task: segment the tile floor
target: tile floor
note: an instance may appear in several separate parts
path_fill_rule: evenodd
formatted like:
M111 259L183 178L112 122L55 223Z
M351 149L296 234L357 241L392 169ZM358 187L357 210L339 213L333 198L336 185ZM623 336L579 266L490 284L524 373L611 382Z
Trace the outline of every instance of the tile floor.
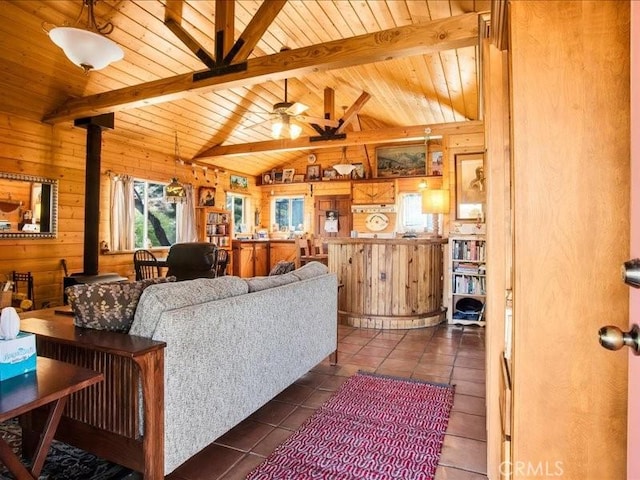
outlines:
M339 326L339 364L333 367L326 361L317 366L253 415L182 465L168 476L166 480L241 480L309 417L348 377L360 369L385 374L456 384L456 395L435 480L486 480L485 382L484 375L484 329L476 327L441 326L424 329L395 331L364 329Z

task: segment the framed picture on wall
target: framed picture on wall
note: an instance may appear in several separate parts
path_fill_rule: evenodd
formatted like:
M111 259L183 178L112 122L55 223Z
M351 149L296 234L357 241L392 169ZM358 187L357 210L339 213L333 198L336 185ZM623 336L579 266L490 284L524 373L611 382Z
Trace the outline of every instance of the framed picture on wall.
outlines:
M408 145L384 147L380 147L376 149L377 178L391 177L412 176L422 176L426 174L426 148L424 144L417 144L413 145Z
M247 190L248 188L248 181L247 177L240 176L238 175L232 175L234 174L230 175L230 185L231 189L236 190Z
M295 169L284 169L283 172L283 183L291 183L293 182L293 178L295 174Z
M321 180L321 166L317 164L313 164L315 165L308 165L307 168L307 181L317 181Z
M456 219L482 221L484 220L484 212L486 200L486 191L484 171L484 158L483 153L469 153L455 155L456 207Z
M212 187L200 186L198 191L198 206L215 206L215 197L216 189Z

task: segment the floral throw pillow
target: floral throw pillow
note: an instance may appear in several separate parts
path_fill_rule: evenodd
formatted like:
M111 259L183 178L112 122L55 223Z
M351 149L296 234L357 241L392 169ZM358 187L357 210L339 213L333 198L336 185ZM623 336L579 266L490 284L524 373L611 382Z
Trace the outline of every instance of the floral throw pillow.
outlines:
M122 332L128 332L133 321L136 308L143 290L150 285L170 281L175 281L175 277L160 277L133 282L85 284L72 286L65 290L74 315L74 325L81 327Z

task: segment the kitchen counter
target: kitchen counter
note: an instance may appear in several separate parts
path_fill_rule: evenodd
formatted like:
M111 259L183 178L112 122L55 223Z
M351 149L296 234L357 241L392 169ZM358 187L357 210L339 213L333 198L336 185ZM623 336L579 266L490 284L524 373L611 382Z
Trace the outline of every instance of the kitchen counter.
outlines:
M352 326L367 328L398 329L416 328L436 325L444 321L444 309L442 305L443 287L443 246L448 240L441 238L395 238L391 239L365 238L328 238L327 242L329 251L329 269L337 274L339 283L344 285L339 294L339 313L342 323Z

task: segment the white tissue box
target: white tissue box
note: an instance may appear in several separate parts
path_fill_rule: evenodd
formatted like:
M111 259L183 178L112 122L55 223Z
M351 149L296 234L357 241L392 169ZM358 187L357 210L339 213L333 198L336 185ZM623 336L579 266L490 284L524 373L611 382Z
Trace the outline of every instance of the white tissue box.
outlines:
M36 350L35 335L31 333L19 332L18 336L14 339L8 340L0 340L0 381L32 371L36 370Z

